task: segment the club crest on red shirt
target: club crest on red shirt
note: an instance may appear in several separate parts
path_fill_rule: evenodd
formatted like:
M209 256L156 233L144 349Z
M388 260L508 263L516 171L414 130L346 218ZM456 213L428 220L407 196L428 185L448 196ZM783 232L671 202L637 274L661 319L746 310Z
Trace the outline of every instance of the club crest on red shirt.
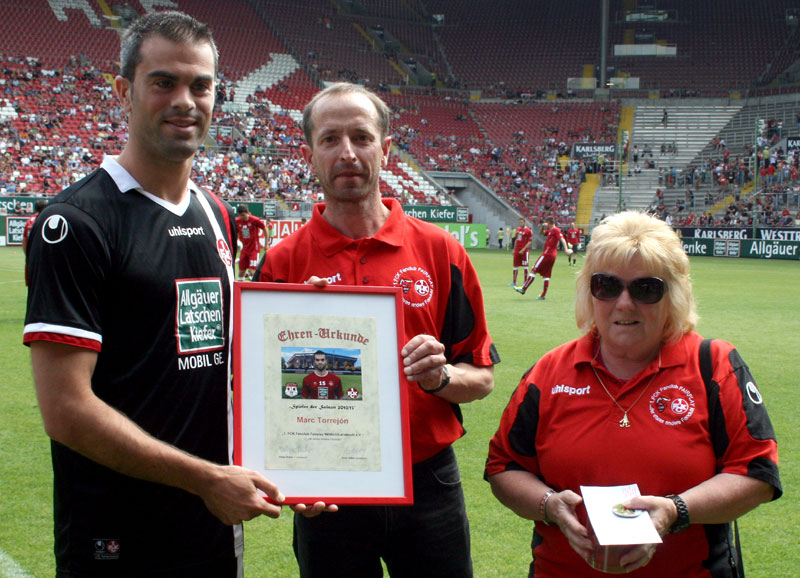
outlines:
M233 263L233 258L230 250L226 242L222 239L218 239L217 244L217 248L221 259L226 267L230 267Z
M675 384L670 384L659 388L650 396L650 411L651 417L661 424L671 426L677 426L689 420L695 412L695 402L693 394L685 387Z
M399 270L394 276L393 281L393 285L402 289L403 304L413 307L424 307L430 302L433 296L435 287L432 277L426 270L416 266L411 266Z

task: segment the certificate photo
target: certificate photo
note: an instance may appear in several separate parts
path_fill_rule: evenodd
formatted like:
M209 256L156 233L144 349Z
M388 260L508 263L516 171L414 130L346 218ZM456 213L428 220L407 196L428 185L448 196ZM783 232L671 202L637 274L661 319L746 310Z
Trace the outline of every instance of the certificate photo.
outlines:
M406 393L400 385L401 324L399 288L318 287L308 285L236 283L234 290L234 405L235 463L259 471L278 485L290 504L320 501L344 504L393 504L412 503L410 458Z
M281 339L282 334L271 332L271 328L287 323L296 327L312 321L330 326L345 326L354 331L358 328L358 336L368 342L376 339L374 318L344 318L325 316L309 319L305 316L294 316L269 314L264 316L267 353L265 357L265 406L268 423L278 425L265 430L265 469L349 470L376 471L380 469L379 389L376 382L377 362L370 349L330 347L329 340L309 346L287 346L271 343L270 337ZM280 351L280 369L275 367L274 351ZM370 394L364 400L364 381L369 384ZM291 342L307 342L310 338L296 337ZM280 373L280 381L275 380L276 373ZM273 387L280 382L281 390Z

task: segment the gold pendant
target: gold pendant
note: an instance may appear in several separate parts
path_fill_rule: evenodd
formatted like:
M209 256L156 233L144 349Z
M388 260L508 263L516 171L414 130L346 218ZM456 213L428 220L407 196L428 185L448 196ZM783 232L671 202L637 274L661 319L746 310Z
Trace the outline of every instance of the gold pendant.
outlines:
M630 423L627 416L627 412L625 412L623 417L619 422L621 428L628 428L630 427Z

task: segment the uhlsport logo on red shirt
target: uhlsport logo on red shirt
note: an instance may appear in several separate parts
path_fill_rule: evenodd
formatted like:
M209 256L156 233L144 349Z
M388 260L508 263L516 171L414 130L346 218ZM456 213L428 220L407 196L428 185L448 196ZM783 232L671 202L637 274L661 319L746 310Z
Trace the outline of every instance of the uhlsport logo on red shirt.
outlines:
M398 271L394 276L393 281L393 285L402 289L403 304L413 307L425 307L431 300L434 293L434 284L431 275L425 270L416 266L409 266Z

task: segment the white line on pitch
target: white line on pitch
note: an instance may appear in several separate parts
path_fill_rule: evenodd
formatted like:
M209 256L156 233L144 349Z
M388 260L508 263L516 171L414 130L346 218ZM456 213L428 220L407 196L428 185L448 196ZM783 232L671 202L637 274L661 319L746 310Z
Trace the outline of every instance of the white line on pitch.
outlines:
M0 548L0 575L4 578L34 578L31 574L27 573L19 564L4 551Z

